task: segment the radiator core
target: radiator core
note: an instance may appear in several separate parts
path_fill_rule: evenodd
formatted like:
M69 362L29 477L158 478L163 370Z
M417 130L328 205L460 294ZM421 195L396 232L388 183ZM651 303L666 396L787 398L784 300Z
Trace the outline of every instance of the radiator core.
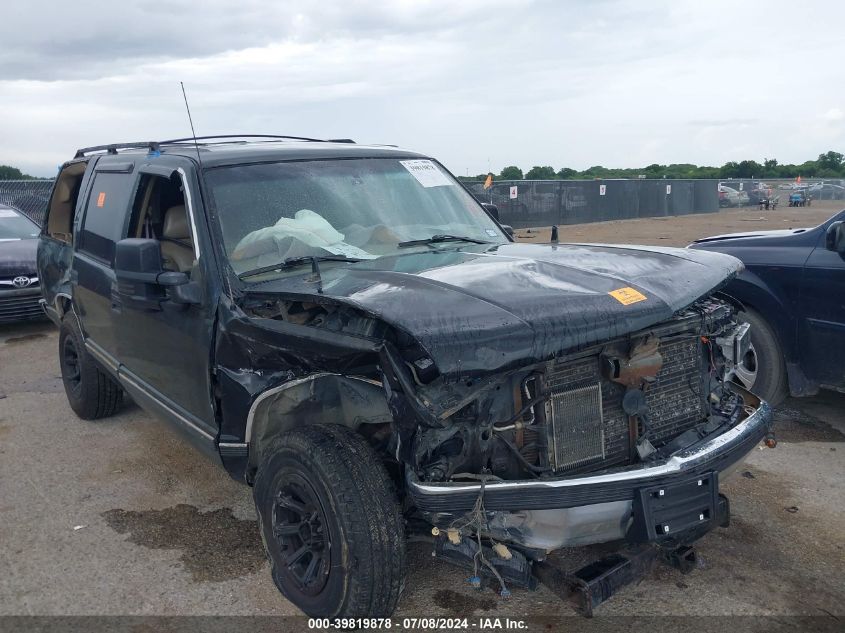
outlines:
M622 409L621 402L626 388L601 376L599 359L597 355L566 362L556 362L544 376L545 387L550 396L545 406L549 463L556 472L580 471L598 464L604 467L631 463L631 446L628 417ZM665 362L653 383L646 390L652 443L659 447L704 419L706 415L703 381L704 364L698 335L662 342L658 348Z

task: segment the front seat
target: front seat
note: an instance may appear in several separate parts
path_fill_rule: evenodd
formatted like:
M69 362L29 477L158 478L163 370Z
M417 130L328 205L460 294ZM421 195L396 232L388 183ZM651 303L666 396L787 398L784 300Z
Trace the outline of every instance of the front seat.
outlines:
M188 217L184 205L178 205L169 208L165 213L161 241L161 251L165 269L173 270L181 272L189 272L194 264L194 253L188 221Z

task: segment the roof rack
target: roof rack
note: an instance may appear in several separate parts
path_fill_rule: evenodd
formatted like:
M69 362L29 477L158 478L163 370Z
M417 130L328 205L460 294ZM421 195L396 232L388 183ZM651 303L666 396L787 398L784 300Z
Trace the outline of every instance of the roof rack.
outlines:
M219 139L258 138L296 140L314 142L328 142L324 139L318 139L306 137L278 135L260 134L231 134L227 135L215 135L191 137L172 139L159 142L162 144L171 144L204 140Z
M140 149L147 148L151 151L160 151L162 145L188 143L218 139L257 139L280 140L291 140L313 142L356 143L351 139L318 139L307 137L280 135L258 134L231 134L229 135L213 135L172 139L161 141L147 141L101 145L78 149L74 158L80 158L95 151L105 151L109 154L117 154L119 149Z
M145 141L141 142L136 142L111 144L82 148L77 150L74 158L79 158L83 157L87 154L97 151L105 151L109 154L117 154L119 149L136 149L147 148L153 151L160 151L160 143L156 141Z

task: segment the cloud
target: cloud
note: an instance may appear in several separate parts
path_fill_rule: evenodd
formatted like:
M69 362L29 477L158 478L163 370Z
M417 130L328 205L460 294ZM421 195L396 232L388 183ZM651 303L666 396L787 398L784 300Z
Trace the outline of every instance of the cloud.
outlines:
M703 127L712 127L716 128L729 127L746 127L756 123L760 120L756 118L728 118L724 119L699 119L688 122L691 125L698 128Z
M824 114L822 118L826 121L833 123L836 123L845 120L845 112L840 108L832 108Z
M844 143L842 126L830 125L799 133L815 115L811 100L793 98L796 82L821 89L824 104L843 104L845 86L837 80L840 33L845 7L829 6L824 21L814 22L812 42L800 47L762 46L748 31L775 32L789 22L790 3L669 2L632 4L615 0L564 2L546 0L343 2L262 2L111 2L21 2L0 25L4 45L0 50L0 161L46 176L79 146L134 139L185 136L188 128L178 81L185 81L198 133L279 133L399 144L436 155L456 173L478 173L509 164L583 168L595 164L614 166L683 162L721 164L729 160L775 156L782 162L799 162ZM823 118L833 125L843 113L832 105Z

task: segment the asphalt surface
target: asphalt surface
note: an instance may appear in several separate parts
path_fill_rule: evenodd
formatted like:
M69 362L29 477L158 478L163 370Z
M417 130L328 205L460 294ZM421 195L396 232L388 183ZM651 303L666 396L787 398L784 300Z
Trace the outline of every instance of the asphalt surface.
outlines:
M0 326L0 615L117 615L294 614L299 612L275 591L261 547L250 490L200 455L174 430L130 403L115 417L97 422L83 422L72 413L64 394L57 361L58 334L52 324ZM722 484L732 503L732 526L709 533L699 543L700 567L687 575L659 565L640 584L627 587L598 609L598 615L721 615L845 615L845 394L825 392L813 398L787 401L777 412L778 448L756 448L734 479ZM569 615L575 613L545 586L533 592L516 589L511 600L503 601L490 588L475 592L466 581L467 573L432 558L429 544L409 544L408 580L396 616L490 616ZM585 559L602 553L599 547L556 555L555 564L574 569Z

